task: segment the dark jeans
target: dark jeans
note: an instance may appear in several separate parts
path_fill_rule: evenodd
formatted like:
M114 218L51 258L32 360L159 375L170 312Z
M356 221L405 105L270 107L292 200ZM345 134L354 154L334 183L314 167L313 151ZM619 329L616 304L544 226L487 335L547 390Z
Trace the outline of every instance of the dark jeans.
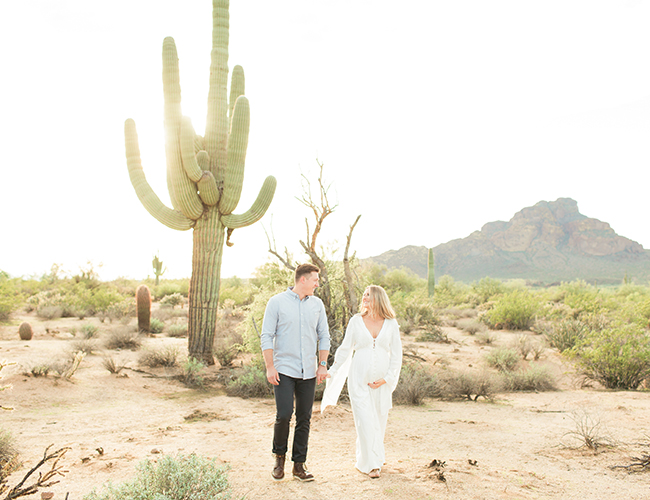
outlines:
M292 451L292 461L302 463L306 462L311 417L315 394L316 378L304 380L287 376L279 373L280 383L274 388L276 407L276 419L274 428L273 447L273 453L279 455L286 455L288 447L288 438L291 418L293 412L294 394L296 405L296 421Z

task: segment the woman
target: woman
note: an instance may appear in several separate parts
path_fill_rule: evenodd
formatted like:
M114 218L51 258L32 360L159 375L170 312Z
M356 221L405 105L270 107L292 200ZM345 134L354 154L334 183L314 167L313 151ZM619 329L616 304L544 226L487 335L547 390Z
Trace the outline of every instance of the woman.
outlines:
M331 405L335 405L347 377L348 387L357 435L356 448L357 469L373 478L379 478L381 468L385 461L384 438L389 408L392 408L392 394L398 382L402 359L402 351L398 324L386 292L379 286L371 285L364 291L361 313L351 318L342 343L336 352L335 361L328 373L327 385L322 399L321 412Z

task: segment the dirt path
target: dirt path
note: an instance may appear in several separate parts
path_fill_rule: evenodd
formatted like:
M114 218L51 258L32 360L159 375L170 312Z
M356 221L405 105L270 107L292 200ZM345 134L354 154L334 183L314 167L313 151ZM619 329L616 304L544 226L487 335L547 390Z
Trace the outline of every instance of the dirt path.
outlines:
M141 459L180 452L216 457L229 466L234 498L263 499L373 498L416 499L438 498L461 499L648 499L648 474L632 474L608 469L612 465L628 464L631 455L647 452L637 443L650 443L650 392L619 392L567 389L558 392L506 394L494 402L431 402L421 407L396 406L390 414L386 439L387 463L380 479L374 481L354 469L355 432L350 407L344 404L313 417L308 466L318 480L305 484L289 479L275 483L270 477L272 458L270 453L274 408L272 400L230 398L214 390L203 392L187 389L177 381L126 370L128 377L116 377L103 368L101 356L89 355L71 382L20 375L28 364L60 355L66 340L41 335L31 342L17 341L12 327L0 327L0 356L18 363L6 370L5 382L13 383L13 391L3 393L3 404L14 406L15 411L2 413L2 427L13 432L27 466L40 458L46 445L71 446L64 462L68 471L60 484L51 487L56 499L77 499L108 481L119 482L130 478ZM595 452L569 449L561 445L575 426L571 412L585 411L606 426L601 432L616 440L617 446ZM427 465L434 459L445 462L443 483ZM186 344L184 339L154 339L150 342ZM134 360L137 353L121 353Z

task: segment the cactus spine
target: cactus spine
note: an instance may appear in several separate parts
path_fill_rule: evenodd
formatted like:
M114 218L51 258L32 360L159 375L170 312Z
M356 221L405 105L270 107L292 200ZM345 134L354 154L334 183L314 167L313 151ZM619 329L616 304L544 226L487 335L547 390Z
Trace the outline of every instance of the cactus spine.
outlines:
M165 268L163 271L163 262L159 260L159 258L157 254L156 254L153 259L152 264L155 276L155 286L159 286L159 280L160 276L162 276L166 270Z
M434 262L434 258L433 249L429 247L428 254L428 296L433 298L435 290L435 283Z
M249 130L249 103L244 94L244 72L238 65L233 70L229 103L227 97L229 25L229 0L213 0L213 22L211 62L205 137L195 134L189 118L182 116L180 82L177 52L174 40L168 36L163 43L163 79L167 169L167 183L173 209L165 206L147 183L142 167L135 123L130 119L125 122L126 157L131 182L141 203L154 218L173 229L182 230L193 229L192 274L190 284L188 330L189 356L209 364L215 364L212 352L217 316L223 245L233 246L230 240L232 230L252 224L263 216L272 201L277 181L272 175L266 178L256 200L247 212L240 214L233 214L241 195Z
M151 296L149 288L145 285L140 285L136 290L136 306L138 326L138 332L150 333L151 329L150 327L151 311Z
M31 325L27 322L23 322L19 327L19 335L20 339L24 341L28 341L32 339L33 337L33 330Z

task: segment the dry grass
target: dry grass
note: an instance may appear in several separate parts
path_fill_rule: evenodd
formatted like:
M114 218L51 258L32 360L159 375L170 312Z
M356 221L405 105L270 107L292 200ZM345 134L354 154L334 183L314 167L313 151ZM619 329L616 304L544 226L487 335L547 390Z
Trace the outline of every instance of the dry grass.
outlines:
M175 346L168 346L160 348L143 350L138 360L140 364L151 368L160 367L173 367L178 365L178 358L180 354L179 348Z

